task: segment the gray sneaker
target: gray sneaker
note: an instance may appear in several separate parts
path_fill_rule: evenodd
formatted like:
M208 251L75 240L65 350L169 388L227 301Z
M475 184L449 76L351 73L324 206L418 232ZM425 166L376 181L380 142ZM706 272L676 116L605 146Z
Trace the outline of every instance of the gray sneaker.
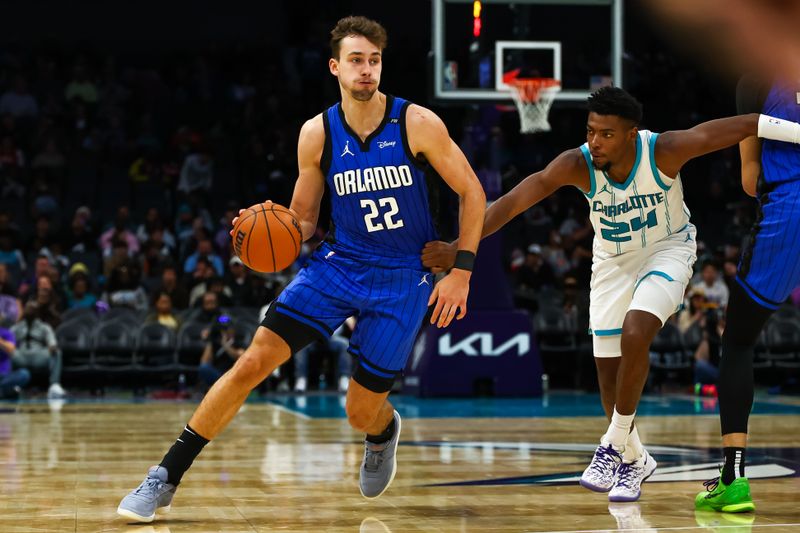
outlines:
M125 497L118 506L117 513L121 516L141 522L153 522L157 508L162 512L168 512L171 507L171 502L177 486L167 483L167 469L161 466L154 466L149 469L147 476L140 486Z
M371 499L377 498L386 490L393 480L397 469L396 451L401 431L401 418L397 411L394 411L395 433L389 441L381 444L375 444L365 441L365 454L360 471L359 487L362 495L366 498Z

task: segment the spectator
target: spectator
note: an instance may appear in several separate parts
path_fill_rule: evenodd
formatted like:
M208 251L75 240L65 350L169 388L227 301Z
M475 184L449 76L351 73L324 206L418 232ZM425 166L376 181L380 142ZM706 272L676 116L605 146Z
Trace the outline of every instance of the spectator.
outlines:
M725 309L728 303L729 293L727 286L721 278L720 280L719 269L716 263L710 260L703 264L701 275L701 281L692 286L692 289L702 289L709 304L712 304L721 309Z
M215 277L215 271L209 260L205 258L199 258L191 279L192 288L189 294L189 305L194 308L205 292L208 292L208 282Z
M34 302L27 302L24 308L23 319L12 327L11 331L17 340L17 344L13 359L14 366L18 368L31 369L48 369L50 374L49 381L48 398L63 398L66 394L60 383L62 363L62 356L57 344L55 333L51 326L38 318L38 305Z
M119 239L114 241L113 241L110 253L104 254L103 267L103 275L109 279L113 271L123 265L132 265L131 255L129 251L128 244L124 239Z
M93 229L90 222L91 218L91 213L88 207L82 206L77 209L71 223L69 232L64 238L67 249L71 252L82 253L92 252L97 250L97 239L94 234Z
M203 295L201 302L201 308L195 319L198 323L212 325L221 313L216 293L208 292Z
M143 250L140 259L141 272L143 277L142 281L146 288L151 289L157 284L161 277L164 268L173 261L168 253L165 253L165 249L156 242L148 240L144 243Z
M181 170L177 190L188 196L206 199L211 189L213 177L213 160L209 151L204 149L186 157Z
M211 292L217 294L218 303L222 307L228 307L232 305L231 294L231 290L226 286L223 278L219 277L211 277L206 283L208 292Z
M76 100L88 104L95 104L98 99L98 95L96 86L90 79L87 73L86 68L82 65L76 65L73 71L73 78L67 85L64 92L65 100L70 101Z
M85 309L83 308L93 309L97 302L96 296L90 291L90 287L87 267L81 263L75 263L69 271L69 275L67 295L67 309Z
M249 278L250 274L240 258L234 254L229 261L229 271L226 277L227 281L226 285L233 305L240 306L253 306L261 304L252 301L250 297L251 291L250 282Z
M18 289L18 293L21 299L26 299L37 284L39 278L47 276L52 268L50 260L48 256L39 254L35 261L33 272L26 277L20 285Z
M232 202L227 204L225 211L219 221L219 225L214 237L214 242L216 249L223 253L223 255L228 256L230 255L231 245L231 239L230 232L232 228L231 222L238 214L238 207L235 202Z
M197 248L195 252L188 257L184 263L184 272L187 274L193 273L199 259L203 258L209 261L213 267L216 276L222 276L224 273L224 265L222 260L214 251L211 240L207 238L198 241Z
M516 273L517 286L529 289L538 289L544 286L555 286L555 276L552 267L543 259L541 246L537 244L532 244L528 247L523 266L522 264Z
M208 340L201 358L198 373L200 380L209 387L215 383L225 372L231 368L236 361L244 352L244 347L236 341L236 332L233 322L228 315L220 315L216 320L209 333Z
M11 331L0 325L0 399L18 399L22 390L30 381L30 372L24 368L12 371L12 359L16 350L16 344L14 335Z
M172 301L170 295L165 292L159 292L156 296L153 303L153 311L145 318L145 323L158 323L166 327L176 331L179 329L180 323L179 319L173 314Z
M187 292L183 285L179 283L177 273L175 268L171 266L167 266L163 270L161 277L161 284L157 290L158 294L162 292L170 296L173 307L177 309L186 309L189 305L189 297Z
M51 277L45 276L41 276L37 281L35 297L31 298L30 301L35 301L38 307L38 317L53 328L57 327L61 321L61 300Z
M148 307L148 302L146 293L139 283L138 272L132 265L126 264L122 264L114 269L111 274L108 286L103 298L112 307L125 307L140 311L146 311Z
M0 230L0 263L11 272L20 277L26 268L25 258L21 250L15 247L13 236L10 230Z
M571 270L572 265L565 252L561 235L558 231L552 230L549 236L549 241L543 250L543 257L558 277L563 277Z
M168 254L176 249L176 243L175 238L169 230L165 228L161 215L156 207L150 207L146 213L144 222L137 227L136 236L140 243L142 243L150 240L154 240L168 249ZM155 233L159 233L159 238L154 238Z
M11 284L8 271L5 264L0 263L0 326L14 323L18 320L22 313L20 300L17 298L15 287Z
M677 326L682 333L686 333L690 328L696 324L701 328L705 328L705 314L707 310L707 302L703 288L691 288L688 293L688 297L689 303L679 312L677 320ZM689 347L693 349L696 347Z
M14 79L13 88L5 92L0 98L0 115L8 114L16 118L24 117L31 118L35 118L39 112L38 104L34 96L29 93L27 83L24 77L17 75Z
M138 253L140 245L139 241L133 233L129 230L130 216L130 212L127 206L121 206L118 210L115 219L114 225L100 235L99 244L105 256L110 250L113 243L119 240L124 240L128 247L128 253L132 256Z
M321 350L326 351L334 357L337 365L338 387L339 392L346 392L348 388L351 374L352 358L347 351L350 343L345 335L345 329L352 330L355 326L355 318L351 317L337 329L331 337L308 345L295 354L294 358L295 370L295 383L294 390L298 392L306 392L308 377L308 360L310 355Z

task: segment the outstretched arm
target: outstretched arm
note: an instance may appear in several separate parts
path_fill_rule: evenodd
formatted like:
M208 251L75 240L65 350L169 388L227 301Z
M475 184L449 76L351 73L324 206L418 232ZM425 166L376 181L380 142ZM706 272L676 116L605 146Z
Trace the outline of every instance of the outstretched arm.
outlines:
M547 197L564 185L573 185L588 193L590 187L588 170L584 159L579 149L573 149L564 152L554 159L546 168L527 177L506 194L493 203L487 210L486 219L483 226L482 237L488 236L496 232L511 220L520 214Z
M800 124L790 121L755 113L707 121L687 130L669 131L658 136L655 152L657 166L669 177L675 177L685 163L693 158L737 144L749 137L758 137L796 144L800 143Z
M735 145L744 139L758 134L759 114L748 114L739 116L717 119L702 123L688 130L667 131L659 135L656 143L655 152L657 167L668 176L674 178L685 163L694 158L725 148Z
M481 237L486 237L496 232L515 217L550 195L559 188L565 185L573 185L588 193L591 188L588 167L579 149L564 151L544 169L527 177L510 191L496 201L487 209ZM448 243L437 241L426 244L422 257L424 265L437 271L446 270L452 267L459 242Z
M485 195L478 179L462 152L450 137L444 124L439 117L427 109L414 105L407 110L407 123L409 147L413 155L422 154L448 185L460 197L459 236L460 250L464 250L467 263L461 264L435 286L430 298L429 305L436 303L431 319L431 323L437 323L438 327L446 327L460 309L457 319L463 318L467 311L466 305L472 268L470 257L474 258L480 239L485 212Z

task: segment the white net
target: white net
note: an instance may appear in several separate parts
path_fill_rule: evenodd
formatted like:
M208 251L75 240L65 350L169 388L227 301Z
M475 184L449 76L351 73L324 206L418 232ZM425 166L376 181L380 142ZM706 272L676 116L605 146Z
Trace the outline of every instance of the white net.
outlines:
M520 115L520 133L532 133L550 131L551 127L547 119L549 111L556 96L561 89L560 85L556 80L542 79L516 79L511 82L512 87L511 94Z

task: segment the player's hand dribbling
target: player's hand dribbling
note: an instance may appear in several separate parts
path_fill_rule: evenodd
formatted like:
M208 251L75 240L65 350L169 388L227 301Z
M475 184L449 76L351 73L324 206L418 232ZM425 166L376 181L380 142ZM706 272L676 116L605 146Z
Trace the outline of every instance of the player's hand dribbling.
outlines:
M233 238L233 228L235 227L240 215L246 210L241 208L238 212L238 216L234 217L230 222L231 226L231 230L229 231L229 235ZM294 217L298 222L300 219L296 212L290 208L286 208ZM274 203L270 200L266 200L263 204L269 204Z
M448 326L454 317L459 321L467 315L466 303L469 291L469 283L471 272L460 269L454 269L435 285L429 300L428 305L436 304L430 322L440 328ZM456 315L460 308L460 312Z
M447 243L442 241L432 241L425 244L422 254L422 261L424 266L430 269L434 274L450 270L454 264L457 250L458 240L451 243Z

